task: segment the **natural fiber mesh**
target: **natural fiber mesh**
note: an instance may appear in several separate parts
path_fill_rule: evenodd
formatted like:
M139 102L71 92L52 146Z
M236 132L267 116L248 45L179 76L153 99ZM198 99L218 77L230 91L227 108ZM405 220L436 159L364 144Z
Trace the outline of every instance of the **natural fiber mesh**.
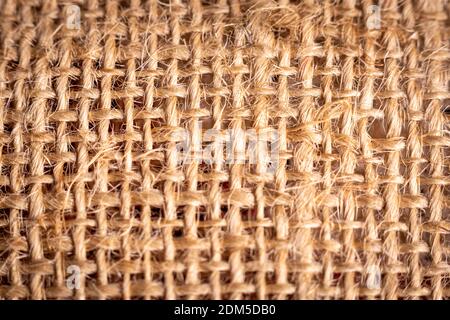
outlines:
M162 1L150 0L112 1L40 1L0 0L0 298L67 299L285 299L374 298L379 299L450 298L450 151L449 116L444 112L449 100L449 2L436 0L366 1L256 1L222 0ZM227 161L226 147L217 136L208 140L201 134L211 128L224 133L252 129L257 133L276 132L279 158L273 170L267 170L259 156L256 161ZM212 143L214 162L194 157ZM192 160L179 162L179 143L184 141ZM242 153L242 139L232 142L231 154ZM381 19L379 25L371 20L378 7ZM79 276L77 287L69 286L72 275ZM77 26L75 6L80 7L80 20ZM187 132L190 138L185 141L177 133Z

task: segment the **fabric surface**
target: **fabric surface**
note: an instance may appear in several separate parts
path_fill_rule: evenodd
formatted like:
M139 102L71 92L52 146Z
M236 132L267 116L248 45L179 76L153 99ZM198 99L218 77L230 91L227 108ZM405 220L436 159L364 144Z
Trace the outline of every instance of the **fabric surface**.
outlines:
M330 1L149 0L111 1L0 0L0 298L11 299L437 299L450 298L450 229L449 114L449 2L440 0Z

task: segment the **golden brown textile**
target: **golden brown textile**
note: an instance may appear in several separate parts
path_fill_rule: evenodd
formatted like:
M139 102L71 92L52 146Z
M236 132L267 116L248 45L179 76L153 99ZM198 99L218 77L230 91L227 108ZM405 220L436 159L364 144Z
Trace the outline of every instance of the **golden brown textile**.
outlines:
M255 1L221 0L40 1L0 0L0 298L13 299L186 299L438 299L450 297L450 226L449 117L445 109L449 104L449 2L437 0L367 1ZM244 151L247 137L231 140L231 155L244 154L244 161L230 159L221 138L251 129L256 135L275 134L278 148L273 170L269 170L261 156L249 162L250 152ZM203 151L212 146L212 161L204 161ZM191 159L180 161L180 154Z

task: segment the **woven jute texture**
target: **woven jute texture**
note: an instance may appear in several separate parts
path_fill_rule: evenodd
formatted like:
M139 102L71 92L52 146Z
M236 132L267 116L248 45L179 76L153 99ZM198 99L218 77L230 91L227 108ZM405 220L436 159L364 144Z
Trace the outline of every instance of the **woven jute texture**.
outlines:
M178 0L82 1L0 0L0 298L13 299L450 299L450 118L446 111L450 99L449 2L440 0L364 1L300 1Z

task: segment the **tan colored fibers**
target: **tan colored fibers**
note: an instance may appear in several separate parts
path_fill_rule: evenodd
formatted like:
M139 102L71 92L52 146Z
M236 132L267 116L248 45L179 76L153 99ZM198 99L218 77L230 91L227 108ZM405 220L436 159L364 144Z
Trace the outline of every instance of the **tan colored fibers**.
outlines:
M450 299L450 118L446 110L450 100L449 1L435 0L336 1L142 0L66 0L0 0L0 299ZM275 153L269 162L262 151L269 143ZM251 149L252 136L259 137Z

